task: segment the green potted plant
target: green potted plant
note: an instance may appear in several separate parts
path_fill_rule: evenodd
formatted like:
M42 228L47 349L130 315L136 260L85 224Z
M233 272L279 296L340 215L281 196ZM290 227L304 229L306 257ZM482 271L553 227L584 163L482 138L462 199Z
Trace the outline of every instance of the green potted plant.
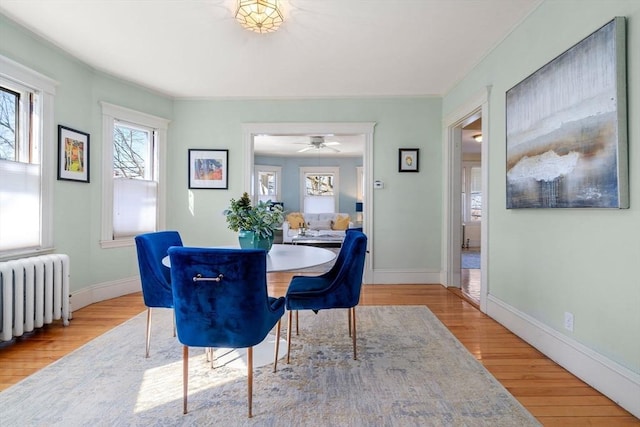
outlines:
M229 229L238 233L241 248L258 248L270 250L274 239L274 230L281 225L284 220L284 213L281 206L272 204L270 200L266 202L260 201L253 207L249 195L245 192L239 200L231 199L229 208L224 211Z

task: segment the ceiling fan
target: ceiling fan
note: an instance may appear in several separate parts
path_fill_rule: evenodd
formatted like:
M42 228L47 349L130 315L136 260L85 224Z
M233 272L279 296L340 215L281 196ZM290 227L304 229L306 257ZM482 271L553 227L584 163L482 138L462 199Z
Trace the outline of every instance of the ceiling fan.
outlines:
M305 148L298 150L300 153L312 150L328 149L337 152L341 151L334 147L333 146L341 144L336 141L325 141L325 136L311 136L310 141Z

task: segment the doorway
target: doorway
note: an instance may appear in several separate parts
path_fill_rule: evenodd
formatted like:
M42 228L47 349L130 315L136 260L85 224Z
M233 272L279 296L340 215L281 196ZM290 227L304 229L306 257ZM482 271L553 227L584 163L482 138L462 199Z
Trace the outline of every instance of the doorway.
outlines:
M482 153L481 146L483 138L482 131L482 118L474 115L471 123L462 126L461 162L461 221L460 226L462 230L461 249L461 279L460 288L463 296L479 307L480 302L482 241L481 236L483 194L482 189Z
M489 106L488 101L491 87L487 87L485 91L446 117L444 121L443 136L443 150L445 161L445 199L443 263L444 267L442 283L478 306L482 312L486 312L488 289L487 276L488 256L488 212L486 200L488 200L488 174L487 167L489 136L488 128ZM467 256L472 250L477 251L472 268L462 268ZM472 293L472 298L467 298L463 293L463 283L466 293ZM473 289L466 288L467 284L473 284ZM468 166L465 172L463 165ZM482 142L477 141L481 136ZM463 187L463 173L465 182Z
M334 136L356 136L363 141L363 147L361 151L362 165L362 200L358 202L355 197L357 192L354 188L354 198L353 209L357 213L359 205L363 215L362 227L364 232L368 235L368 252L373 253L373 197L366 189L372 187L373 142L374 122L358 122L356 123L251 123L243 124L243 137L245 149L245 183L244 188L253 195L254 145L255 137L272 135L290 137L306 137L322 135L327 137ZM365 265L363 283L371 283L373 275L373 257L368 256ZM296 151L310 153L318 151L314 140L306 141L297 147ZM335 145L329 145L334 141L326 139L321 145L329 146L326 152L335 151ZM345 152L346 143L338 149ZM357 172L354 167L353 173L355 178ZM285 211L288 204L285 200ZM297 201L294 206L300 205Z

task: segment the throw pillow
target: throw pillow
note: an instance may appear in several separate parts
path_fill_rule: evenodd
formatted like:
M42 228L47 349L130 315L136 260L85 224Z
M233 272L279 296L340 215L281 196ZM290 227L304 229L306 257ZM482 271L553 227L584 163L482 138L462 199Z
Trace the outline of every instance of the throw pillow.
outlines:
M307 223L309 229L314 230L327 230L331 229L331 220L314 220Z
M305 221L303 215L299 212L294 212L287 215L287 221L289 224L289 228L292 229L298 229L305 224Z
M332 229L335 230L345 230L349 227L350 217L347 215L344 216L338 215L335 220L332 224Z

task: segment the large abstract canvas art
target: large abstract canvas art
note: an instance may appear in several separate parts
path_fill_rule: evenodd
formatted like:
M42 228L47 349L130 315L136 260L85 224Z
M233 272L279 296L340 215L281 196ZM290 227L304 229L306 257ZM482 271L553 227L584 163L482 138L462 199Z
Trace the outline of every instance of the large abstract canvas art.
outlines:
M625 42L625 18L616 18L550 62L508 91L506 95L507 181L507 208L628 208L628 182Z

